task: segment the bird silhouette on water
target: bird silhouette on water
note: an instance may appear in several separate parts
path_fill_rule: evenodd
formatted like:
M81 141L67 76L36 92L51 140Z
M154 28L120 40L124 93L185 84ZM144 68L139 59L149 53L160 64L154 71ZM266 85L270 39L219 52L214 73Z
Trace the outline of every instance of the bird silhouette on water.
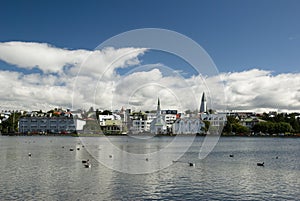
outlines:
M257 163L257 166L264 166L264 162L260 163Z

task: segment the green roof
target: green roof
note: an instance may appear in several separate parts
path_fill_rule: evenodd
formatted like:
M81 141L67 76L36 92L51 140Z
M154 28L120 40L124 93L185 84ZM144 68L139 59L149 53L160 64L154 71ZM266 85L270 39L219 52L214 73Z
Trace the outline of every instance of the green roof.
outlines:
M121 126L122 125L122 121L120 120L106 120L105 123L106 126L115 125Z

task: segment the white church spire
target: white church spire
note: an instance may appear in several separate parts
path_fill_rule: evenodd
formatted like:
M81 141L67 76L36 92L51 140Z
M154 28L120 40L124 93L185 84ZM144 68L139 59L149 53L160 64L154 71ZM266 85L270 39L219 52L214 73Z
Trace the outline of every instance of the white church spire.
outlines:
M161 112L160 105L160 99L158 97L157 110L157 117L160 116Z

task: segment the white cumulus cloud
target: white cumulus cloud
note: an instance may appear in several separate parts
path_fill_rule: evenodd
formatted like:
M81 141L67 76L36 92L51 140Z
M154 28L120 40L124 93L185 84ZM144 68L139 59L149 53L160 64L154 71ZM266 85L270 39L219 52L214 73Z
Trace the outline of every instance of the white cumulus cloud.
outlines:
M80 49L76 50L70 50L62 48L58 48L45 43L27 42L14 41L10 42L4 42L0 43L0 60L1 60L18 67L28 69L37 68L46 73L61 73L65 71L76 74L80 68L84 69L86 74L92 75L93 74L101 74L106 70L112 70L130 65L137 64L139 63L137 56L144 53L147 49L137 48L123 48L119 49L109 48L102 50L96 50L92 51Z
M298 73L293 74L289 73L274 75L270 71L255 69L246 71L231 73L224 73L220 75L225 83L225 93L227 97L228 107L229 109L240 110L257 110L266 111L270 110L289 111L300 111L300 74Z
M60 106L64 107L83 108L87 109L92 106L103 109L119 109L123 106L137 110L155 110L158 96L161 100L162 109L178 109L182 111L189 109L198 109L203 90L207 95L209 108L216 109L242 110L265 111L271 110L290 111L300 111L300 74L292 73L272 74L272 72L258 69L253 69L241 72L234 72L222 73L217 76L207 77L196 75L189 77L184 77L172 70L171 66L167 67L162 64L150 64L143 67L139 58L147 51L146 49L129 47L120 49L108 48L101 50L71 50L55 47L45 43L21 42L5 42L0 44L0 60L17 67L10 70L0 70L1 85L0 90L0 109L46 110ZM131 70L126 74L118 74L116 69L136 66L136 70ZM31 72L31 68L38 68L43 73Z

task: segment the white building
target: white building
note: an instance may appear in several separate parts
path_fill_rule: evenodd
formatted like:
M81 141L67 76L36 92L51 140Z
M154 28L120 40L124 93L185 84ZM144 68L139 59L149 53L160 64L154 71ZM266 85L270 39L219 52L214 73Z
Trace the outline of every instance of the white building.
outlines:
M134 133L138 133L147 132L149 131L149 129L151 122L150 122L147 120L140 119L138 120L132 120L132 126L130 128L130 132Z
M121 119L120 115L114 114L109 114L105 115L102 114L98 115L98 117L100 126L106 126L106 121L109 120L121 120Z
M153 134L165 134L167 131L167 126L165 121L164 120L162 114L161 116L160 101L158 98L158 101L156 117L151 123L150 128L150 132Z
M173 130L172 128L173 134L199 134L204 133L204 129L205 125L199 118L184 118L180 119L177 119L173 125Z
M154 113L140 113L140 116L139 114L133 115L130 117L133 119L131 119L130 132L135 133L137 133L150 132L151 122L156 118L156 114Z
M75 127L77 132L80 132L84 130L84 126L86 125L86 120L81 119L77 118L74 118Z
M210 125L208 130L208 134L220 134L222 132L223 128L225 125L227 120L226 115L227 114L213 114L203 113L205 114L200 114L200 116L201 120L210 122Z
M165 123L166 123L167 130L170 134L172 131L173 124L175 123L175 122L179 117L177 110L162 110L161 113L161 115Z
M205 119L205 121L209 121L211 126L224 126L226 122L227 118L226 119L226 114L217 114L219 113L214 114L210 114L204 113L205 114L200 114L200 118L204 121Z

